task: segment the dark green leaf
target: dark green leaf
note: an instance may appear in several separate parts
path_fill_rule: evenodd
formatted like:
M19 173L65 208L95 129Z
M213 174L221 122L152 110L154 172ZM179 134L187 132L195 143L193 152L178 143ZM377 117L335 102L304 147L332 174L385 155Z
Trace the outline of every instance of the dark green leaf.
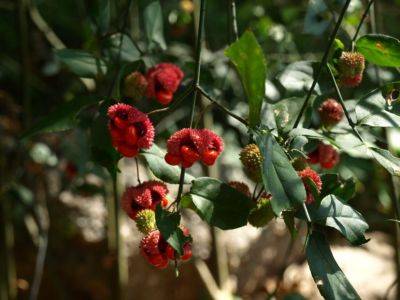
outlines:
M357 121L358 125L366 125L374 127L400 127L400 116L395 114L389 108L385 99L379 90L375 90L364 97L357 103L356 110Z
M263 51L253 33L249 31L247 31L234 43L225 50L225 54L231 61L236 68L241 80L249 105L249 121L251 128L260 124L260 113L265 93L266 69L266 63Z
M293 98L284 99L273 105L273 110L277 127L280 131L286 132L293 128L294 123L296 118L300 111L305 99L304 98L292 97Z
M334 258L324 235L317 231L313 231L308 242L306 252L307 258L312 275L322 296L328 300L335 300L339 299L343 300L360 299L360 298L356 291L346 277L336 262Z
M303 203L306 198L306 194L304 186L301 180L297 174L284 151L271 134L266 130L262 130L255 132L255 140L264 158L262 169L263 182L266 190L272 194L271 204L275 214L279 216L283 210L290 209Z
M282 214L284 222L291 235L291 239L295 239L298 233L298 231L295 224L295 215L293 211L284 211Z
M109 27L110 21L110 13L111 15L110 8L110 0L98 0L99 4L98 5L97 22L99 31L103 34L106 33Z
M175 184L179 184L181 169L177 166L172 166L166 163L164 158L165 152L158 147L155 143L150 149L144 150L140 153L145 159L150 169L155 176L165 182ZM186 172L184 183L190 183L195 178Z
M366 60L370 62L379 66L386 67L400 67L400 41L397 39L386 35L378 34L369 34L361 37L357 40L356 45L357 50L365 56Z
M356 190L356 185L354 179L350 178L346 180L342 180L337 174L332 174L326 173L328 174L322 174L321 177L322 183L323 183L321 192L320 193L320 197L323 198L328 195L334 195L338 197L346 202L354 197Z
M312 220L322 225L337 229L352 245L360 245L366 243L367 241L364 235L369 226L364 219L361 214L348 205L345 204L333 195L328 195L322 199L319 207L312 205L309 206L309 212Z
M85 97L80 97L71 101L64 103L60 105L52 112L47 115L41 119L22 135L21 138L24 139L28 138L39 133L52 132L62 131L70 129L76 126L76 116L81 109L86 106L97 102L99 100L97 98L89 96Z
M179 255L183 255L183 247L185 243L191 240L190 236L185 236L182 231L180 227L179 228L181 218L179 212L169 212L162 209L159 204L156 208L156 220L157 228L159 229L161 234L168 243L177 251Z
M111 35L109 40L110 44L110 48L109 49L110 53L114 58L119 56L120 54L121 61L133 62L139 60L141 56L140 52L139 51L132 41L130 37L126 34L116 33L116 34Z
M106 64L100 59L96 58L89 53L81 50L67 49L62 49L60 50L56 50L56 56L75 74L80 77L87 78L94 78L98 76L98 74L105 74L107 70Z
M197 211L201 217L211 225L224 229L234 229L246 225L250 209L254 207L253 201L227 184L222 182L217 179L206 177L204 177L194 180L190 193L191 199Z
M162 9L159 1L154 1L149 4L145 9L143 14L145 26L146 33L149 44L149 49L153 49L155 45L158 45L161 49L166 50L166 43L164 38L163 27L163 20Z
M396 176L400 176L400 160L399 158L394 156L387 150L382 149L375 147L370 147L369 146L368 151L372 158L373 158L381 165L391 174Z

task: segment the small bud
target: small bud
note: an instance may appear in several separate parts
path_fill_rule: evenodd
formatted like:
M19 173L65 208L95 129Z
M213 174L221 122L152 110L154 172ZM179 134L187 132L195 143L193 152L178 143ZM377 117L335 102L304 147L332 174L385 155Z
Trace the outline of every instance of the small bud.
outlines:
M145 234L147 234L156 229L156 225L155 214L153 210L149 209L145 209L138 212L136 216L136 225L139 231Z
M126 76L124 83L124 95L131 98L135 100L139 100L145 96L147 88L148 82L147 84L147 80L144 75L143 75L139 72L136 71Z
M251 225L255 227L262 227L268 224L275 216L273 212L270 199L271 199L271 195L263 195L258 202L256 207L251 210L249 215L248 220Z
M363 78L363 74L365 67L365 60L364 56L360 53L356 52L343 52L337 63L337 67L339 74L339 81L343 86L348 87L354 87L358 86L361 82Z
M244 147L240 153L240 159L242 163L250 178L259 183L262 179L261 172L261 165L263 161L263 158L259 149L257 145L255 144L250 144L245 147Z

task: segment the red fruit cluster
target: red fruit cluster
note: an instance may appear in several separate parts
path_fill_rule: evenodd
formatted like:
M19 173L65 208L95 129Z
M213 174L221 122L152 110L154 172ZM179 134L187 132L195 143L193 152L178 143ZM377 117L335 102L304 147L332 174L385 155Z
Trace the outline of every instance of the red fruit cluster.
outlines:
M109 130L111 137L113 146L116 148L119 153L126 157L133 157L137 155L139 150L143 148L147 149L152 146L154 138L154 127L146 114L127 104L120 103L111 106L108 110L109 124Z
M331 127L335 125L341 121L343 117L344 113L343 107L342 107L340 103L333 99L326 99L319 108L318 110L322 124L326 127Z
M216 134L210 130L206 129L195 129L185 128L174 133L167 141L167 153L165 157L166 162L171 165L177 165L181 164L183 168L190 168L196 161L200 161L209 166L213 165L220 154L223 150L224 147L222 139Z
M155 98L160 104L164 105L168 105L172 100L174 94L178 88L184 76L184 75L180 68L173 64L169 63L161 63L148 70L146 77L148 85L147 86L147 97L151 98Z
M298 172L298 174L302 180L305 187L307 196L306 199L306 204L310 204L314 202L315 200L310 186L306 179L308 178L309 179L314 182L315 185L319 194L322 188L322 182L320 176L313 170L309 167L308 167L303 170Z
M343 86L348 87L354 87L358 86L361 82L363 78L363 74L365 67L365 60L364 56L360 53L356 52L342 52L342 54L338 61L337 66L339 73L339 81Z
M326 169L330 169L337 165L338 164L340 160L340 156L337 150L332 146L328 144L326 144L320 143L317 148L317 149L312 152L308 154L309 159L308 160L310 163L315 164L319 163L321 167Z
M141 240L140 249L141 247L141 253L146 259L149 263L158 268L161 269L165 268L168 264L168 261L177 259L175 251L166 241L158 230L155 230L150 233ZM184 254L180 258L183 262L191 258L192 254L191 245L189 241L183 245ZM185 236L189 236L189 231L184 227L183 232Z
M131 219L135 220L137 213L142 210L147 209L155 210L156 207L160 202L163 207L167 206L168 202L166 196L168 193L168 189L166 185L162 182L156 181L148 181L133 187L128 187L125 191L122 197L122 201L121 205L123 209L128 215Z

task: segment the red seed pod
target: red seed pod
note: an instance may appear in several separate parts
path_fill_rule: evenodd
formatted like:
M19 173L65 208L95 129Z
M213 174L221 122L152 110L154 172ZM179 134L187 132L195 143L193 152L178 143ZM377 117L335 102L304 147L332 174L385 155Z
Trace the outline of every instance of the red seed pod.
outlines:
M168 63L161 63L148 70L146 77L148 83L147 90L147 97L154 98L163 105L168 105L172 100L174 94L178 88L182 80L184 75L180 68L174 64Z
M155 210L156 206L160 203L165 207L168 203L166 196L168 193L168 189L166 185L162 182L156 181L148 181L134 187L128 187L122 196L121 205L123 209L131 219L135 220L137 213L142 210L146 209L150 209Z
M133 157L137 155L140 149L147 149L151 147L153 143L155 133L154 132L154 127L146 114L131 106L126 104L119 103L112 106L108 109L109 125L109 130L113 146L125 157Z
M325 127L329 128L335 125L341 121L343 117L344 113L343 107L342 107L340 103L333 99L326 99L322 104L318 110L320 116L321 122Z
M328 144L325 144L321 143L318 147L319 162L322 168L328 169L332 168L338 164L340 160L340 156L337 150L332 146Z
M251 194L250 189L248 185L242 182L236 181L230 181L228 184L233 188L250 198L251 196Z
M167 248L169 246L158 230L156 230L151 232L141 240L140 247L142 256L145 257L148 262L154 266L160 269L164 269L168 264Z
M312 204L315 200L310 187L307 182L306 179L307 178L311 179L314 183L316 187L318 192L320 192L322 188L322 182L320 177L317 172L316 172L309 167L308 167L303 170L298 172L298 174L302 180L305 187L307 196L306 201L307 204Z

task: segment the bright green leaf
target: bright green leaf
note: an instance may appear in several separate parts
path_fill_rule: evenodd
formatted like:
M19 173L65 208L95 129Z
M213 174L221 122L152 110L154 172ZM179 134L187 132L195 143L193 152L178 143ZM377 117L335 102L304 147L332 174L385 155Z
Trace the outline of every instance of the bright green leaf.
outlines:
M100 59L96 58L89 53L82 50L66 49L62 49L60 50L56 50L55 54L73 73L80 77L85 78L93 78L97 77L99 73L105 74L107 70L106 64Z
M237 41L232 44L225 50L225 54L231 61L236 68L241 80L249 105L249 121L251 128L260 124L260 113L265 93L266 69L266 63L263 51L252 32L247 31Z
M396 176L400 176L400 158L394 156L387 150L375 147L369 147L368 151L372 158L373 158L381 165L391 174Z
M397 39L386 35L378 34L369 34L361 37L357 40L356 45L357 50L365 56L366 60L370 62L379 66L386 67L400 67L400 41Z
M271 204L275 214L279 216L283 210L290 209L302 204L306 198L306 194L304 186L296 171L294 169L282 147L278 144L273 136L266 130L255 131L255 140L264 158L262 169L263 182L266 190L272 194Z
M307 259L313 277L322 296L328 300L334 300L339 299L344 300L357 299L361 299L338 265L333 256L328 243L324 235L317 231L313 231L309 239L306 250Z
M165 182L175 184L179 184L181 169L177 166L172 166L166 163L164 158L165 152L158 147L155 143L150 149L144 150L140 153L145 159L148 165L154 176ZM184 183L190 183L195 178L186 172Z
M246 225L250 209L254 207L253 201L227 184L222 182L217 179L206 177L204 177L194 180L190 193L191 200L200 216L203 219L211 225L224 229L234 229Z

